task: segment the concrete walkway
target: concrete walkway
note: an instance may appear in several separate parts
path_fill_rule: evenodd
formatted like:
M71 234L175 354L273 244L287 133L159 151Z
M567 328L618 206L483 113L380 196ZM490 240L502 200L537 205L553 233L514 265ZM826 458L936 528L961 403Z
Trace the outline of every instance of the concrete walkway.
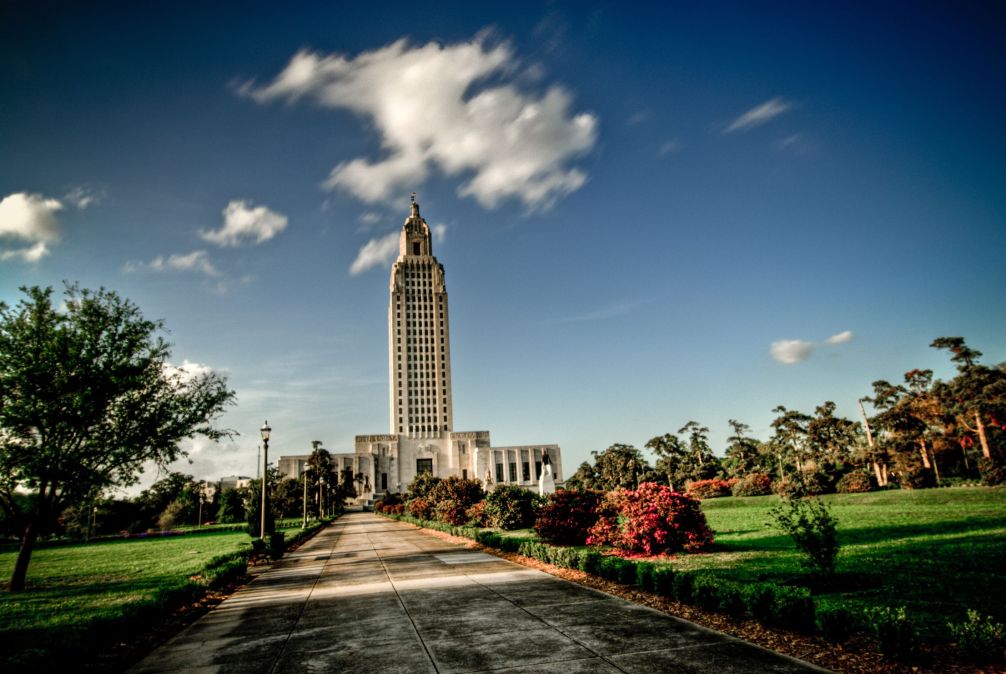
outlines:
M411 526L364 513L351 512L140 662L132 672L400 672L404 673L493 671L514 672L717 672L819 672L823 670L636 604L421 533Z

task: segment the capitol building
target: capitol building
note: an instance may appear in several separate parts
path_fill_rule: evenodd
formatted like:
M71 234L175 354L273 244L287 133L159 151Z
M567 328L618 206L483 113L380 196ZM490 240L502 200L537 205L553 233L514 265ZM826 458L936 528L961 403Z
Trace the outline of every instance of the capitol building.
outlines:
M544 464L550 464L555 483L562 484L561 448L554 444L534 444L492 448L489 431L454 431L453 424L448 296L443 265L433 256L431 232L414 199L400 234L399 255L391 268L388 314L390 432L355 436L355 452L332 454L333 463L341 471L348 468L361 478L360 501L373 500L388 492L403 493L418 473L429 472L440 478L451 476L480 479L488 490L497 484L513 484L538 492ZM279 470L290 477L301 477L310 455L280 457Z

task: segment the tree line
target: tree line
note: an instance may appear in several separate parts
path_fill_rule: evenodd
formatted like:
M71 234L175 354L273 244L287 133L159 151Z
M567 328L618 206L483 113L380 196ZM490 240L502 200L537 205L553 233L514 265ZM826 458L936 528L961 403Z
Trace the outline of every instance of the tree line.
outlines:
M948 480L979 479L990 485L1006 482L1006 363L990 366L980 363L981 352L967 346L963 337L939 337L930 346L947 353L958 371L949 381L934 379L932 369L912 369L896 384L881 379L872 383L873 395L858 400L862 418L854 420L836 414L836 403L827 400L809 413L780 406L773 409L772 436L764 440L753 437L749 425L731 418L728 423L732 431L721 457L709 445L709 428L692 419L674 432L653 437L643 445L655 458L652 465L640 449L620 442L593 454L593 462L583 462L567 481L566 486L605 490L636 486L643 482L660 482L683 492L691 483L715 479L740 479L754 475L770 476L779 491L820 494L834 490L844 476L856 473L867 475L875 487L919 488L940 485Z

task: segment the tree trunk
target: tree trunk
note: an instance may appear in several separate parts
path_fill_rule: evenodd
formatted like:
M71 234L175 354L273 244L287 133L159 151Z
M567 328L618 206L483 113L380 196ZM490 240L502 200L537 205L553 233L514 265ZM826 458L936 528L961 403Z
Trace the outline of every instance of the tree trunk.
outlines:
M924 439L920 441L920 453L923 460L924 467L927 469L931 469L931 466L926 449L926 444Z
M885 486L888 484L889 480L888 471L886 463L882 465L883 475L883 485Z
M26 527L23 537L22 542L8 588L10 592L19 592L24 591L28 567L38 535L38 525L37 521L33 519Z
M877 461L873 461L872 465L877 482L879 486L883 486L883 479L880 466Z
M979 413L976 410L975 415L975 419L977 431L979 436L982 448L983 456L987 459L991 458L991 456L985 431L985 427L981 420Z

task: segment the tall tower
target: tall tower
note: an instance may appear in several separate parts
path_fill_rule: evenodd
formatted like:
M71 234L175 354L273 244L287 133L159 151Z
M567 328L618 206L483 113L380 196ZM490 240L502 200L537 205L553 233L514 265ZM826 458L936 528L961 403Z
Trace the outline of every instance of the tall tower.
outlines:
M391 432L417 438L436 438L452 430L452 408L447 295L443 267L433 255L430 229L420 213L413 193L410 215L405 221L400 237L400 253L391 270L389 316L390 408Z

